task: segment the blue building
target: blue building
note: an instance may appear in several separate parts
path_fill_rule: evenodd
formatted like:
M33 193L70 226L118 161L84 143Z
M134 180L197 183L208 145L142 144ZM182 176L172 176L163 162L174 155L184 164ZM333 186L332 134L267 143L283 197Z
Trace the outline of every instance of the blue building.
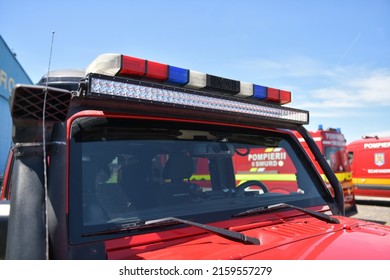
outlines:
M13 87L18 83L27 84L32 84L31 80L17 60L14 53L9 48L0 34L0 130L0 182L3 176L6 162L11 144L11 137L12 125L9 107L9 97Z

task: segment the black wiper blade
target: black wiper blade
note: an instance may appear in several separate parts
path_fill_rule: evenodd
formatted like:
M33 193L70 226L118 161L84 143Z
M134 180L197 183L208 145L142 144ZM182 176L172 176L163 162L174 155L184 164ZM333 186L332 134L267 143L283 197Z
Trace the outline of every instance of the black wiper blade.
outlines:
M139 222L136 222L132 223L123 224L119 227L115 227L99 231L98 231L87 233L82 234L83 237L97 236L100 235L118 234L121 233L128 232L139 229L141 225L141 223Z
M284 203L278 203L280 204L268 205L270 206L259 207L247 210L234 215L234 217L239 217L246 216L268 212L279 210L287 208L291 208L297 210L298 210L318 219L324 221L328 223L336 224L340 224L339 220L328 215L320 212L318 212L300 207Z
M204 224L194 222L174 217L168 217L154 220L142 221L141 220L136 222L124 224L119 227L114 228L95 232L86 233L81 236L88 237L102 235L116 234L120 234L139 230L170 226L180 224L186 224L200 228L213 233L224 238L234 241L244 243L242 244L260 245L259 239L247 236L241 233L233 231Z
M219 236L227 239L233 241L240 242L244 244L256 245L260 245L260 241L258 238L250 237L238 232L225 229L195 222L187 220L174 217L167 217L161 219L146 221L144 225L163 225L167 223L181 223L189 225L200 228L204 230L215 234Z
M100 235L119 234L134 231L153 228L160 227L168 226L176 224L179 224L179 222L172 221L168 223L169 222L154 224L148 224L147 225L145 221L140 220L135 222L123 224L119 227L116 227L107 229L100 231L85 233L81 236L85 237L96 236Z

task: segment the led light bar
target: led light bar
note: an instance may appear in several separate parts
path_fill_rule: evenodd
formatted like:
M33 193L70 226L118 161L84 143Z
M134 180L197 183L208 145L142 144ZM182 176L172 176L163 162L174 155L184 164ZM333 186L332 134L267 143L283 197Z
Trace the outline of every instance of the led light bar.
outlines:
M263 117L268 119L279 120L300 124L308 124L309 120L309 113L306 111L257 102L252 99L232 97L228 97L207 92L196 91L163 85L158 85L150 83L115 77L111 77L94 74L90 74L90 83L89 94L98 98L115 98L129 101L130 102L149 102L172 106L181 106L185 108L190 108L198 110L209 110L213 112L219 112L233 114L239 114L255 117Z
M156 82L198 90L203 90L236 96L242 98L255 99L259 99L264 101L282 105L291 102L291 92L258 85L251 83L229 79L196 71L142 59L124 55L116 54L104 54L97 57L86 69L86 74L93 73L106 75L128 77Z

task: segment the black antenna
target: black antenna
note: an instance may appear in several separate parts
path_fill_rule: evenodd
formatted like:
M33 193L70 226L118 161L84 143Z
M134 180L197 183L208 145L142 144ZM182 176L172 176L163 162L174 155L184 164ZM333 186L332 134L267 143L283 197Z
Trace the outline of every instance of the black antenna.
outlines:
M52 31L52 37L49 57L48 68L44 93L43 109L42 122L42 126L43 148L43 156L44 178L44 182L45 204L45 228L46 256L47 261L49 258L49 240L48 217L48 195L47 176L46 145L46 135L45 122L46 106L46 102L48 90L48 83L51 63L52 53L53 48L55 31Z

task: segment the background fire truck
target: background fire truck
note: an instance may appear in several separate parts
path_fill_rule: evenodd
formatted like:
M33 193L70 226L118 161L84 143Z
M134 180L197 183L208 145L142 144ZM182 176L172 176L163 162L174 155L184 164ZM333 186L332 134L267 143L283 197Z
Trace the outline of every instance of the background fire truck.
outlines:
M286 151L282 147L274 148L270 147L247 150L243 149L237 150L233 158L234 169L236 170L236 183L239 184L252 181L261 181L271 192L283 193L302 192L296 177L296 170ZM345 136L339 130L331 128L324 130L321 125L317 131L309 131L330 166L338 179L343 189L346 215L350 216L358 213L353 190L351 169L347 153ZM204 175L199 175L205 173L203 160L198 160L196 173L192 178L193 182L206 187L210 184L210 178ZM312 159L325 182L330 185L303 138L296 134L299 140ZM250 189L258 191L259 187L252 186Z
M309 131L311 135L323 154L328 163L338 179L344 191L344 199L346 215L353 215L357 213L357 208L356 206L354 189L352 183L352 178L351 167L348 158L346 142L344 136L339 129L331 128L324 130L321 124L317 131ZM303 138L299 137L301 143L310 156L327 184L328 184L326 178L308 148Z
M353 184L355 188L355 194L365 196L390 197L390 137L365 137L361 139L351 142L347 147L350 160L353 178Z
M237 172L236 177L236 183L239 184L252 181L262 181L266 187L274 192L283 193L301 192L298 179L296 177L296 170L286 151L282 147L274 148L270 147L247 150L237 150L233 157L234 168ZM351 167L348 158L346 143L344 136L339 129L329 128L324 130L321 125L317 131L308 131L314 140L338 179L343 189L345 209L346 215L351 216L357 213L357 209L352 181ZM190 181L208 189L210 183L210 178L205 175L208 171L203 169L205 159L198 159L196 166L196 170ZM325 182L329 187L329 183L303 138L296 134L296 135L314 163ZM248 189L258 190L258 186L253 186Z
M271 147L267 147L263 148L255 148L247 149L243 148L235 150L235 153L232 157L233 168L236 172L235 180L237 185L257 181L264 183L262 187L274 192L284 194L294 193L299 191L296 175L297 171L293 164L291 159L285 149L280 147L275 148ZM211 179L208 175L208 159L202 158L198 158L196 162L194 175L191 178L191 182L200 186L205 190L211 187ZM247 191L260 191L261 186L249 186Z
M237 182L240 184L246 181L254 180L258 180L264 183L270 189L274 192L283 193L299 192L296 176L296 170L287 152L282 148L273 148L269 148L253 149L246 154L245 151L241 151L241 154L236 154L233 159L236 170L238 170L236 178Z

